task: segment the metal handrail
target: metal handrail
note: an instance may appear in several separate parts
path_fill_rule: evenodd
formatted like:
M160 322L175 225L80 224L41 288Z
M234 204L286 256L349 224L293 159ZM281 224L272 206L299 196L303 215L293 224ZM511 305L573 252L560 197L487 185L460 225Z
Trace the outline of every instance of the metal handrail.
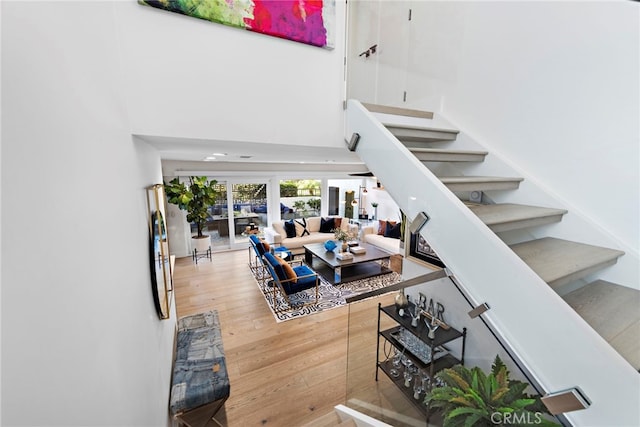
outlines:
M447 277L446 271L443 268L432 272L399 282L392 285L381 288L349 297L345 299L348 304L370 298L396 291L442 278Z

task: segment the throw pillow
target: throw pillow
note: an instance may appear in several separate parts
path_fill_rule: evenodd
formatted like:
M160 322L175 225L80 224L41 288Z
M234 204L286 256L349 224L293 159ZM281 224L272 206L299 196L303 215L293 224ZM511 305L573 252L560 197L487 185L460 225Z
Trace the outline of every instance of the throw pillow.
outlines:
M342 217L335 217L333 218L334 222L334 228L341 228L342 221Z
M387 222L387 223L384 236L399 239L401 235L401 227L402 223L397 223L392 224L391 222Z
M385 221L381 220L380 222L379 220L378 235L386 236L385 235L386 228L390 223L390 225L394 225L397 223L394 221Z
M290 280L290 283L297 283L297 275L295 271L293 269L290 264L289 264L283 259L279 257L275 257L279 260L278 261L282 267L286 275L288 280Z
M296 237L296 229L295 224L293 220L289 220L285 222L284 221L284 226L287 238L291 238Z
M329 217L331 218L324 219L326 218L321 218L320 230L318 230L322 233L331 233L334 228L336 228L334 218Z
M310 235L309 231L307 228L307 223L305 218L301 218L300 220L294 220L296 233L296 236L301 237L302 237L306 235Z

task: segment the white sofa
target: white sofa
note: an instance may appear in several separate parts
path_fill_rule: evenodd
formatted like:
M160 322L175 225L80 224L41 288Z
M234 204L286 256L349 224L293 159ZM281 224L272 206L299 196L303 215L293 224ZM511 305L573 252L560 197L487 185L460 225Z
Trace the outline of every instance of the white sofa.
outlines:
M301 226L296 226L296 237L287 237L284 225L284 221L280 221L274 222L271 226L264 229L265 240L270 244L285 246L295 255L304 253L303 245L313 243L322 243L328 240L334 240L334 233L330 232L326 233L320 233L321 217L310 217L306 219L308 234L301 235L303 230ZM341 218L341 223L340 228L346 231L350 231L357 236L357 225L350 224L348 218L334 217L332 218Z
M400 248L400 239L391 237L386 237L383 235L378 234L379 224L377 221L375 224L363 227L361 231L361 235L360 237L361 241L374 245L393 254L399 254L404 255Z

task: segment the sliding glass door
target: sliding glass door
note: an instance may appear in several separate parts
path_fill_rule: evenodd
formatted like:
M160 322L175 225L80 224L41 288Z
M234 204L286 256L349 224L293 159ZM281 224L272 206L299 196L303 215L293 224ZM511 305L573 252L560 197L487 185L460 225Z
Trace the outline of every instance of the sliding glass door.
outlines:
M240 248L246 246L248 241L249 235L254 234L262 235L262 231L267 225L268 211L267 182L263 180L252 182L244 180L241 182L234 182L229 184L229 202L233 207L233 215L229 215L230 222L229 223L231 239L230 245L232 249Z

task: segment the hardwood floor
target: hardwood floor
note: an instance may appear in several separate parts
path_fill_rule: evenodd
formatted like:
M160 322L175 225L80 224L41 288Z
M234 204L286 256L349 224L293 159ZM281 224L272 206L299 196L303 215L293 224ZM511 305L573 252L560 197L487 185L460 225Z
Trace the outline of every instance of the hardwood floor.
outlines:
M391 382L381 373L379 382L375 382L375 354L377 323L377 305L380 300L384 304L394 303L392 294L304 317L280 323L276 322L248 267L248 251L214 253L212 261L202 260L196 265L188 258L177 259L174 274L174 287L178 317L214 309L218 311L231 387L231 392L223 413L216 416L216 420L229 427L244 426L278 426L287 427L302 426L333 411L335 405L348 402L372 402L391 411L399 411L407 415L415 412ZM417 425L386 417L379 417L395 425ZM210 420L206 427L215 427L216 423ZM366 407L356 407L363 412L369 412ZM347 397L347 377L350 385Z
M215 418L228 426L300 426L332 411L334 406L345 401L348 308L344 307L281 323L276 322L255 282L248 266L248 254L246 250L213 254L213 261L203 260L195 266L190 258L177 259L174 275L174 285L178 317L213 309L218 309L231 386L231 394L225 405L225 413ZM206 426L217 425L211 421Z

